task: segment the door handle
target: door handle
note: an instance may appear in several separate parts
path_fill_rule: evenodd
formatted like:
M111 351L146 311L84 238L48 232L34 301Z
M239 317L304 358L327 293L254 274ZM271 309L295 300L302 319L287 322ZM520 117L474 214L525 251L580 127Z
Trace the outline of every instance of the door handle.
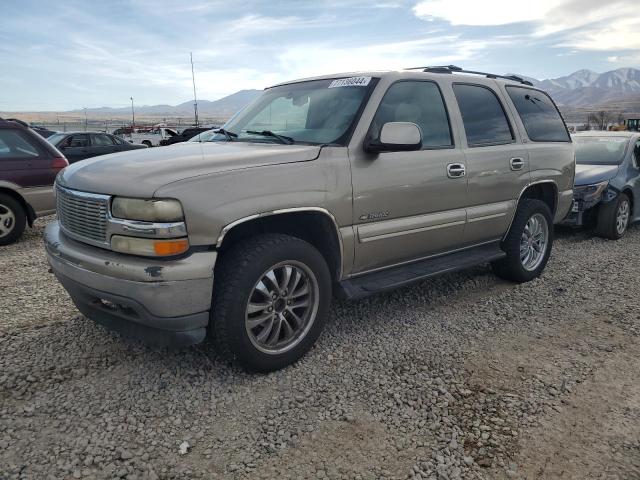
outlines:
M518 157L514 157L509 160L511 170L515 171L520 170L524 167L524 162L523 158Z
M466 172L466 168L464 164L457 163L447 164L447 174L448 178L460 178L465 176Z

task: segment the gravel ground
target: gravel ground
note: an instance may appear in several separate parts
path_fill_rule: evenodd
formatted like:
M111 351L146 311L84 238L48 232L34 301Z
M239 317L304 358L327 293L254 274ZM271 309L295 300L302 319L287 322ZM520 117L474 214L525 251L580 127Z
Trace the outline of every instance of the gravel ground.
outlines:
M623 240L611 243L586 233L560 232L544 277L523 286L497 280L486 265L357 302L334 303L327 328L316 347L298 364L270 375L249 375L223 362L208 344L178 351L150 348L106 331L79 315L47 268L40 237L46 218L18 244L0 250L0 478L150 478L431 478L435 479L532 478L640 478L640 387L637 376L640 364L640 297L637 293L640 229L635 226Z

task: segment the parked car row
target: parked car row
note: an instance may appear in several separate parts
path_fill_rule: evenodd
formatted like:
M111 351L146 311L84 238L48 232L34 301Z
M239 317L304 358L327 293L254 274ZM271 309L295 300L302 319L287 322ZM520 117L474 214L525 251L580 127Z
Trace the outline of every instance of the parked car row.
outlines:
M191 345L212 337L222 352L249 370L268 371L284 367L304 355L320 336L333 294L355 299L440 274L488 262L499 277L523 283L540 276L551 254L554 224L576 225L593 224L600 235L619 239L640 210L634 208L640 176L640 134L628 132L571 135L549 95L519 77L467 72L456 67L427 67L414 71L360 73L346 76L330 75L272 86L220 129L197 133L188 141L168 148L125 152L71 165L56 177L58 221L47 225L44 241L51 268L82 314L109 328L158 344Z
M72 163L89 158L109 154L131 150L147 148L147 145L135 144L130 143L117 136L105 133L91 132L68 132L64 133L55 133L46 139L59 150L63 152L69 163Z
M50 214L55 212L55 202L53 192L53 184L57 174L69 164L63 154L41 136L21 122L0 120L0 245L6 245L18 241L28 223L30 227L37 217Z

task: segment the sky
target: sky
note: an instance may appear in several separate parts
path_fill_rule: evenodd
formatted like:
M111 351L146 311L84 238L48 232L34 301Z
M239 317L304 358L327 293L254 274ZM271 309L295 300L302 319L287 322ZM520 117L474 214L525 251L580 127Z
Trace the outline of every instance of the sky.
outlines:
M622 67L640 67L640 6L637 0L534 0L526 3L500 0L300 0L296 1L143 0L0 0L0 111L62 111L87 107L126 107L133 96L136 105L177 104L193 99L189 53L193 51L198 99L214 100L243 89L263 88L282 81L327 73L373 69L397 69L427 65L455 64L465 68L500 73L517 73L540 79L563 76L584 68L602 72Z

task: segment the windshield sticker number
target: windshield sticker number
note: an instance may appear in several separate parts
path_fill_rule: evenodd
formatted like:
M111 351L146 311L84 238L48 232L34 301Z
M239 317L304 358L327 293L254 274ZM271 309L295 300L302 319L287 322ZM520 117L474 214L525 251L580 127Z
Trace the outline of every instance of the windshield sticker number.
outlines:
M328 88L344 87L349 86L359 86L363 87L368 85L370 83L371 77L352 77L348 78L345 78L333 80L330 84Z

